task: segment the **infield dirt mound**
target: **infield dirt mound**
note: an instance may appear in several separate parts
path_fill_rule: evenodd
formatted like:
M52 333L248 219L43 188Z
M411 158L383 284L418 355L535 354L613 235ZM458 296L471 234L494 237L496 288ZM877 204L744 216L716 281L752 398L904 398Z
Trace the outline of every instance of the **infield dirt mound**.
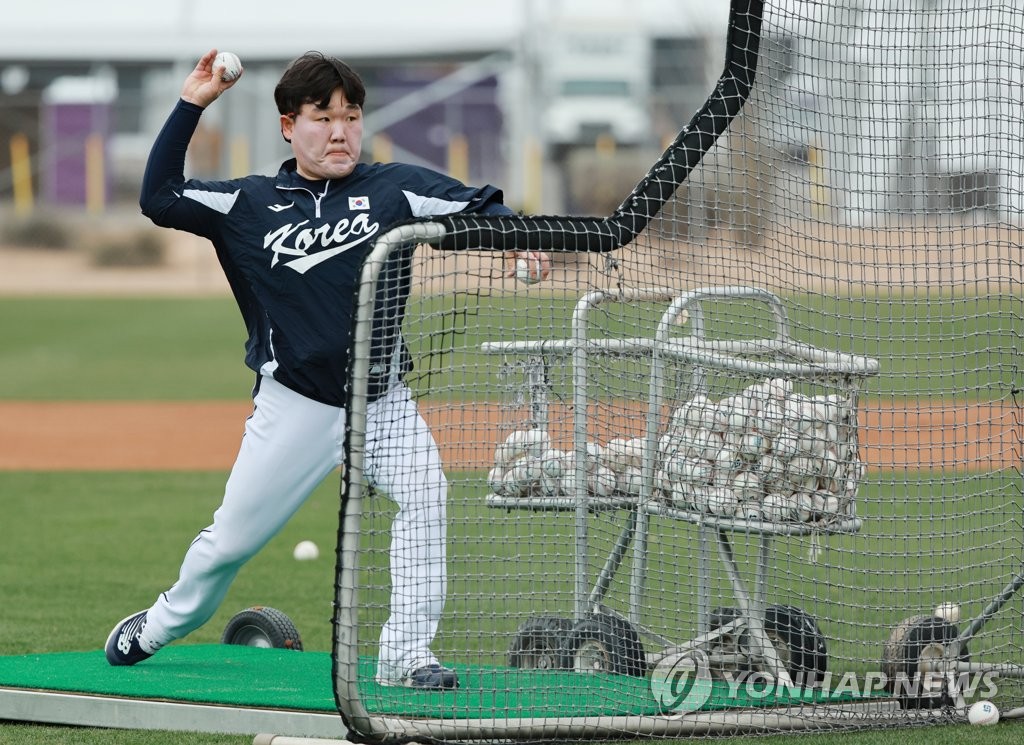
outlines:
M251 404L245 401L215 402L0 402L0 470L228 470L234 461ZM861 457L874 469L960 469L985 471L1012 467L1021 463L1019 411L1011 406L994 404L973 405L891 406L863 404L860 414ZM509 426L499 405L476 403L443 405L424 403L420 408L433 429L448 469L480 469L490 467L496 445L508 434ZM644 414L639 410L629 415L617 414L613 421L596 414L592 417L591 438L602 443L613 437L642 434ZM570 414L552 412L552 437L566 448L571 441Z

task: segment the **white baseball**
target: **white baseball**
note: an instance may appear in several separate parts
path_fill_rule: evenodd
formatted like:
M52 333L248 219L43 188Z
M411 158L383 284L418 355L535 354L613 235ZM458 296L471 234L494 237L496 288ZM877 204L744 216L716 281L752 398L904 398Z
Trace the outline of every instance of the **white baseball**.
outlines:
M546 431L534 428L532 429L514 431L508 435L503 443L496 448L495 459L495 465L504 466L526 454L539 456L550 447L550 438Z
M213 65L215 68L222 64L224 68L221 76L223 81L228 82L235 80L241 75L243 68L240 59L236 54L229 52L221 52L216 55Z
M967 714L968 722L973 725L989 725L996 724L1000 718L1000 714L998 709L995 704L990 701L984 700L975 703L969 708Z
M558 481L558 489L560 493L570 497L577 497L577 487L576 476L574 470L566 470Z
M709 428L713 420L713 414L712 410L714 406L706 396L702 394L696 394L686 405L686 422L687 426L695 428L707 425Z
M527 456L520 461L521 467L525 478L534 483L539 482L541 478L545 475L544 468L544 462L538 457Z
M528 472L528 467L524 459L514 463L504 475L504 491L509 496L517 497L525 495L534 481L530 476Z
M788 496L774 492L767 494L763 501L763 511L766 518L770 520L779 521L791 520L794 515L794 508Z
M487 481L489 487L494 494L502 494L504 487L504 469L495 467L488 472Z
M757 460L760 456L767 448L767 442L765 437L759 433L755 432L747 432L740 440L738 451L741 457L746 461Z
M625 450L631 464L636 467L641 467L643 463L644 457L647 450L647 442L645 437L635 437L628 440Z
M804 456L797 456L790 461L787 467L788 473L791 479L796 483L802 483L805 479L816 478L818 473L818 468L816 462L811 458Z
M690 411L690 406L687 404L683 404L673 409L668 422L667 431L679 431L688 426L687 421Z
M762 482L760 477L755 473L751 471L740 471L733 479L730 485L729 485L737 499L742 502L747 502L756 500L761 498L762 492Z
M768 390L770 396L780 402L784 401L792 393L793 385L791 381L783 378L774 378L766 381Z
M671 448L671 452L680 452L684 455L698 458L703 457L704 451L708 443L708 438L709 434L706 430L694 429L687 427L680 431L674 438L675 447Z
M642 473L639 468L631 467L627 467L617 478L617 486L620 491L626 494L634 495L639 495L642 487Z
M784 420L784 414L782 405L773 399L769 399L763 406L759 415L755 420L754 424L761 433L769 437L776 437L782 429Z
M819 411L823 416L824 420L830 422L837 422L843 419L845 406L842 396L834 395L822 395L813 397L819 407Z
M540 282L542 278L542 266L540 260L535 258L527 259L521 258L516 260L516 279L520 282L530 285Z
M806 522L810 521L813 515L813 509L814 507L812 498L810 494L806 492L795 492L790 499L790 504L794 518L800 522Z
M636 465L633 460L628 438L613 438L605 444L602 454L602 460L606 466L617 472L621 472L628 467Z
M935 608L934 612L934 616L941 618L952 624L956 624L960 618L960 608L958 604L954 602L948 601L942 603Z
M831 493L826 493L823 500L823 513L826 518L833 518L840 515L841 503L839 497Z
M544 475L548 477L557 479L562 475L565 469L564 461L565 455L561 450L553 449L547 449L541 456L541 465Z
M669 492L672 505L680 509L690 509L694 507L694 496L695 490L691 486L684 484L678 484Z
M698 428L706 430L714 430L718 422L718 412L717 405L712 402L708 401L697 409L699 413Z
M709 490L707 502L709 511L713 514L721 516L730 516L734 515L738 506L738 502L732 492L728 488L720 487L713 487Z
M799 437L792 430L785 428L772 440L772 453L777 457L783 460L787 460L793 458L798 452L800 445Z
M588 477L588 488L593 495L597 497L608 497L612 495L617 484L616 475L611 469L598 465Z
M825 515L826 511L826 497L829 496L827 492L813 491L811 494L813 515L817 517L821 517Z
M785 471L785 463L779 458L770 454L762 457L759 462L758 468L763 484L768 485L773 484L781 478Z
M542 496L556 496L559 492L559 487L560 479L547 476L542 476L537 484L537 488Z
M727 481L721 485L726 485L740 469L743 464L735 450L729 448L723 447L718 453L715 459L714 466L716 473L721 474Z
M668 431L660 436L658 446L658 452L662 459L667 459L676 454L681 445L676 434L672 431Z
M314 560L319 557L319 550L316 544L310 540L304 540L297 543L293 550L293 558L299 561L305 561Z
M706 461L698 459L689 459L685 458L679 460L676 465L676 473L680 482L695 485L702 484L707 485L712 477L712 467L710 463Z
M813 407L806 396L794 393L784 401L783 408L786 426L799 433L804 431L813 426Z

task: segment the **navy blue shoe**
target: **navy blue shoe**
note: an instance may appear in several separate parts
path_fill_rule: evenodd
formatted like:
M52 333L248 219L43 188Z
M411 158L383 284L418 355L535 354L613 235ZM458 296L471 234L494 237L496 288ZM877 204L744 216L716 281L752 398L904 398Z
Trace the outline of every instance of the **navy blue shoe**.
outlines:
M147 620L147 611L142 611L134 614L124 619L116 625L108 637L105 646L106 658L111 666L131 666L148 658L153 655L141 649L139 638Z
M458 675L452 670L435 663L413 670L403 677L401 684L406 687L418 689L454 689L459 687Z

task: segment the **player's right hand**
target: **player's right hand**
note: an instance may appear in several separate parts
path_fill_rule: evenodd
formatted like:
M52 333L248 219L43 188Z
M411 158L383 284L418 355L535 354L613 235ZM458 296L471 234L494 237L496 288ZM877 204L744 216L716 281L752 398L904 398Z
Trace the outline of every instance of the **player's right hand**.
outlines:
M234 85L243 75L244 71L234 80L226 81L221 78L218 70L216 75L213 64L219 50L210 49L198 62L195 68L186 79L182 87L181 99L205 108L214 101L225 91Z

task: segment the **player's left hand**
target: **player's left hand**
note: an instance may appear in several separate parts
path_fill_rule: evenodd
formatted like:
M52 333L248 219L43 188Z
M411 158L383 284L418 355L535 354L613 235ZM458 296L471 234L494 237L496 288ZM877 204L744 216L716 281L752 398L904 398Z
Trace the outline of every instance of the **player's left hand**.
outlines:
M534 266L534 261L540 264L540 277L535 281L542 281L549 277L551 270L551 261L548 253L539 251L518 251L505 254L505 276L511 278L516 277L517 271L517 261L521 259L527 261L530 266Z

